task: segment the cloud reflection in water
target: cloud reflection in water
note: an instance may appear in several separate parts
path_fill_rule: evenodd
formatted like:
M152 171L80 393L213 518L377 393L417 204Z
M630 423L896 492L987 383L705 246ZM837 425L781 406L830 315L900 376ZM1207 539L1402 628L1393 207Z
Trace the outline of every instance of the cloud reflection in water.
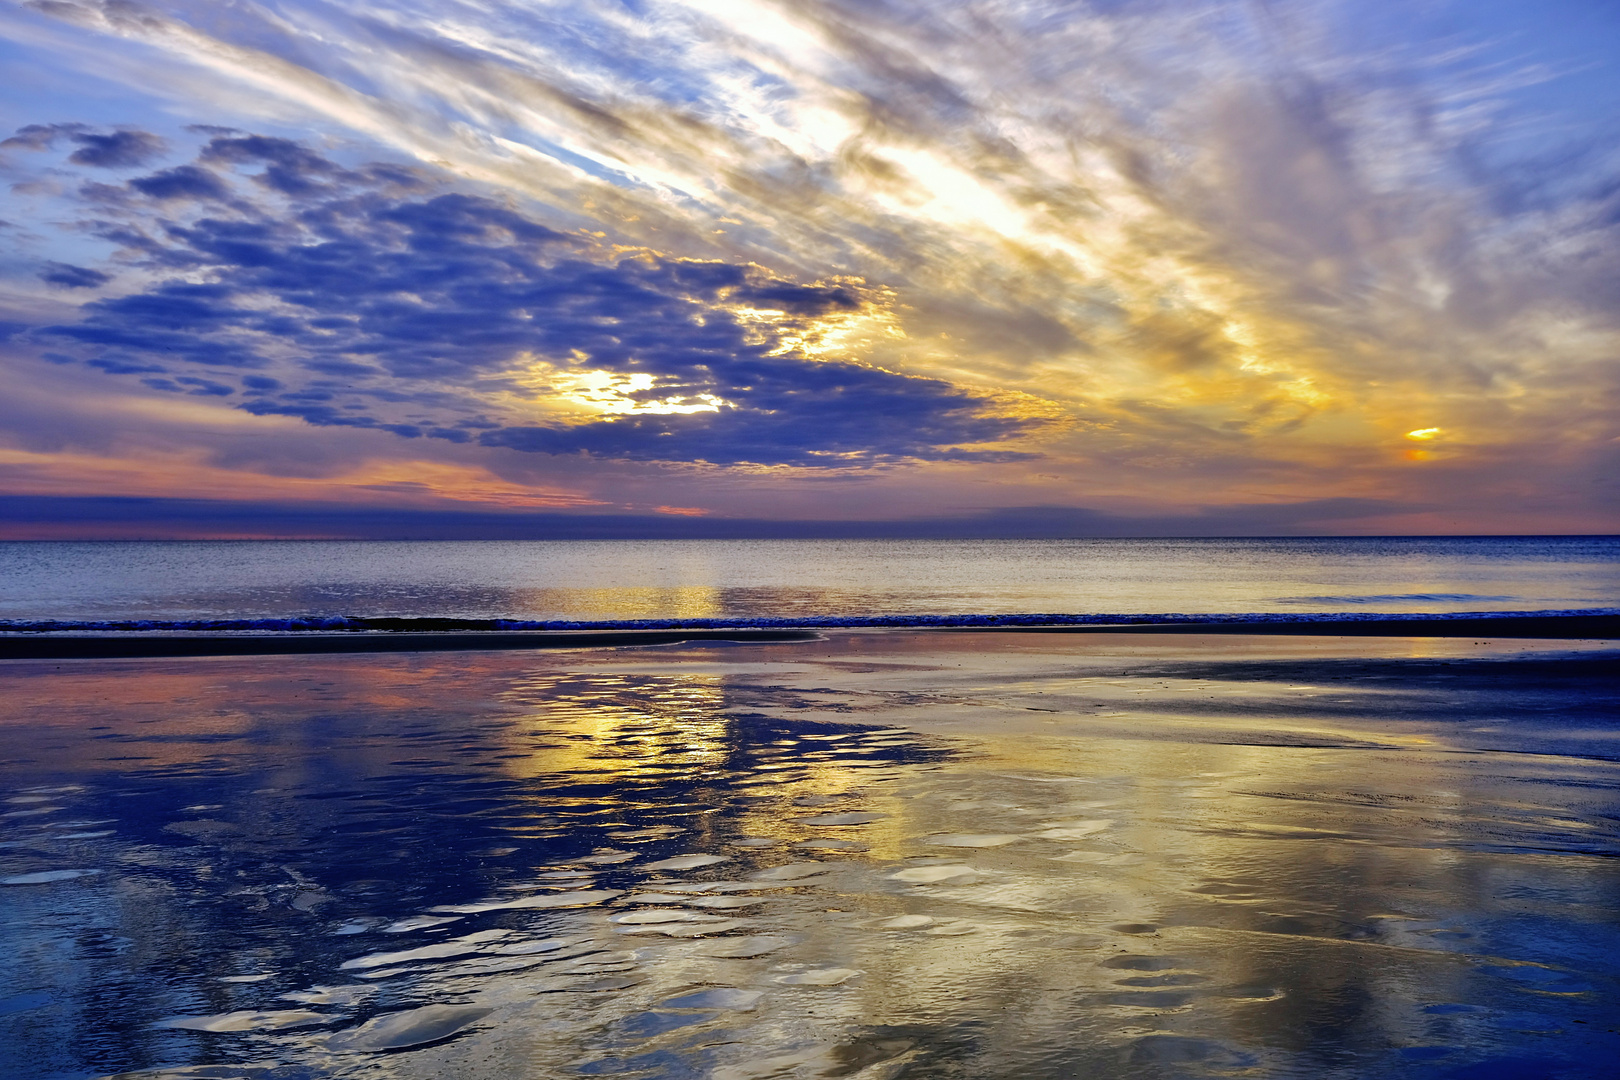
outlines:
M1534 1050L1560 1077L1602 1076L1615 1000L1613 764L1568 735L1561 758L1509 753L1480 717L1537 726L1559 700L1595 727L1615 711L1612 689L1571 667L1562 684L1497 665L1442 677L1453 660L1362 659L1354 680L1305 682L1286 654L1310 643L1268 642L1274 655L1218 664L1191 645L1078 646L1051 638L851 634L818 644L570 654L83 664L68 670L12 668L0 875L14 960L0 989L0 1058L14 1075L208 1076L207 1065L258 1078L347 1076L926 1077L1448 1075Z

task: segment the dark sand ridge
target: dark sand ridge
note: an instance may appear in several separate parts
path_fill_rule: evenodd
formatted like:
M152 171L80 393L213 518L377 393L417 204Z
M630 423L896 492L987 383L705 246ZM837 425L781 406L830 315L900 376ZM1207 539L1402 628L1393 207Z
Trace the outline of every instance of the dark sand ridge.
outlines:
M711 641L762 643L812 640L825 631L864 628L859 620L840 626L772 626L567 629L563 630L410 629L418 624L452 623L448 620L370 620L358 629L267 632L170 630L155 626L145 630L92 631L30 630L0 634L0 659L66 659L455 651L569 649ZM1314 617L1299 620L1169 618L1173 621L1041 625L1030 623L908 626L894 620L872 620L869 628L916 632L1223 635L1604 640L1620 639L1620 616L1605 614L1524 615L1412 617L1398 616Z

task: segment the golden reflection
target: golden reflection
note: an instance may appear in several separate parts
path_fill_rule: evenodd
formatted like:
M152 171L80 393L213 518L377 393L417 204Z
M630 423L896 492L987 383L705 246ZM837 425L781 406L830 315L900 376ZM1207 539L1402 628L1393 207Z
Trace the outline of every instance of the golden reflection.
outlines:
M546 618L573 619L621 619L710 618L724 615L724 602L721 588L713 586L676 585L627 588L574 589L539 589L526 591L529 601L527 610L546 613ZM671 508L677 513L685 508Z
M523 679L501 695L504 700L532 707L530 718L511 729L512 749L527 751L529 756L503 758L503 765L516 776L611 774L625 780L645 779L651 770L664 780L671 771L690 772L694 777L703 776L725 763L731 748L730 718L723 714L724 692L719 676L698 674L653 678L626 675L547 673Z
M523 677L501 695L501 701L527 709L527 718L509 730L509 752L501 757L502 767L516 777L612 778L614 788L630 794L643 784L681 780L722 783L746 792L771 795L768 805L736 807L733 820L739 836L778 841L786 849L794 845L804 858L816 859L826 852L864 855L884 861L902 858L909 839L928 826L909 815L903 800L869 786L892 764L888 757L895 747L914 745L914 740L888 732L844 732L788 734L772 728L761 729L728 700L726 677L715 673L547 672ZM854 808L865 820L848 824L840 817Z

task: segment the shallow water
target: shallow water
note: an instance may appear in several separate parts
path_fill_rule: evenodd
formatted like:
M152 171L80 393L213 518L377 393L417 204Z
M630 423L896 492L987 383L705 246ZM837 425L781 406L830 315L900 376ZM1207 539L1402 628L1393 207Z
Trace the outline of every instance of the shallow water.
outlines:
M492 618L593 621L981 615L1012 613L1082 614L1535 611L1620 607L1620 537L1415 537L1371 538L904 541L691 541L0 543L0 620L267 619L320 616Z
M843 633L814 643L505 654L6 664L0 799L0 1075L53 1080L101 1076L306 1078L763 1077L1608 1077L1620 1048L1620 659L1612 649L1437 641Z

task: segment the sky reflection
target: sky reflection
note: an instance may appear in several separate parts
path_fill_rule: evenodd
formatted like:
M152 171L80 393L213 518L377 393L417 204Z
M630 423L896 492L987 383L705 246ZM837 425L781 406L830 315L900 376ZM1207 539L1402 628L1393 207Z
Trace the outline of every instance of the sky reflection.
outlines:
M1359 642L1338 668L1309 657L1314 643L1266 641L1236 659L1198 644L955 634L846 634L818 643L556 654L333 658L9 667L0 875L11 964L0 980L0 1062L10 1074L62 1079L117 1074L275 1078L599 1076L670 1077L1498 1076L1529 1056L1551 1077L1599 1077L1620 1046L1613 1024L1619 971L1613 742L1596 733L1617 711L1607 652L1512 655L1456 641L1436 659L1405 659L1398 643Z

